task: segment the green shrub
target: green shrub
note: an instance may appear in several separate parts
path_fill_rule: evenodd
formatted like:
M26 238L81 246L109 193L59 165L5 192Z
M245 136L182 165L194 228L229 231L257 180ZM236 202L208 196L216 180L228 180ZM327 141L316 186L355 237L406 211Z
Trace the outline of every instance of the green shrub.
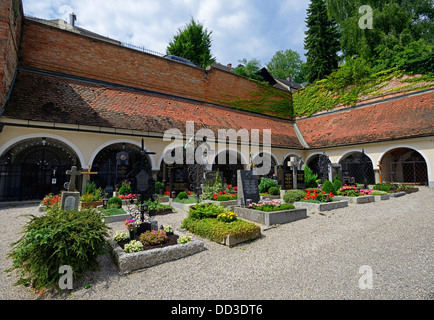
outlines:
M369 194L371 195L377 196L389 194L385 191L382 191L376 190L372 192Z
M334 192L333 192L334 194L341 189L343 185L338 176L336 176L333 181Z
M132 190L131 187L130 182L126 181L124 181L119 189L118 193L121 195L126 195L131 194Z
M286 192L283 197L283 200L288 203L293 203L297 201L299 201L304 197L305 193L304 191L300 190L290 190Z
M206 238L219 242L221 242L229 235L235 238L249 237L258 232L260 232L260 227L257 225L247 221L239 219L231 223L223 222L213 218L200 220L189 217L184 220L181 228L184 228L195 234L200 236Z
M97 269L98 265L97 257L107 248L108 226L103 222L101 213L93 209L64 211L57 207L47 209L46 213L39 217L32 215L27 215L30 219L23 228L24 236L14 244L14 249L8 256L13 260L12 267L6 271L10 272L16 270L20 270L20 277L16 284L21 285L31 284L35 290L43 290L51 288L55 288L59 290L58 283L62 274L59 273L59 268L64 265L70 266L73 271L73 279L79 278L84 271Z
M164 184L162 182L156 181L155 184L155 191L157 194L161 193L161 190L164 190Z
M84 187L83 194L94 194L94 193L97 188L95 183L93 182L89 182L91 183L86 183Z
M385 192L391 191L392 187L391 185L378 183L379 184L374 185L373 189L376 190L383 191L387 191Z
M180 200L187 199L190 197L188 196L187 192L180 192L177 196L176 198Z
M269 194L272 195L280 195L280 189L277 187L270 187L268 191Z
M211 186L208 181L206 181L201 197L201 199L206 200L212 200L214 194L218 194L221 192L225 191L223 187L223 185L218 169L217 172L215 180L213 185Z
M326 180L323 185L322 190L323 191L328 194L329 193L335 193L335 191L333 183L328 180Z
M195 219L215 218L220 214L224 212L226 212L226 208L220 205L206 203L204 204L200 204L189 208L189 217Z
M110 206L111 208L115 207L112 205L117 205L118 208L121 208L122 206L122 199L121 199L118 197L113 197L109 199L107 203L109 207Z
M272 187L278 187L277 181L275 180L274 179L261 177L260 180L260 182L258 186L259 192L262 193L268 192L268 190Z
M316 181L318 178L318 174L314 174L312 170L307 166L306 165L304 169L305 187L308 188L316 188L318 185Z

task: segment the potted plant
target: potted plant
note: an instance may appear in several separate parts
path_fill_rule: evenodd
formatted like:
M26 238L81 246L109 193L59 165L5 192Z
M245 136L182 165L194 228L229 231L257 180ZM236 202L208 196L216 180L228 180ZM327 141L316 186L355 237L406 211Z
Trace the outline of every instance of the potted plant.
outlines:
M92 182L85 185L83 194L80 198L79 208L95 208L99 206L102 206L102 200L104 196L103 192L101 188L96 188L96 186L94 182Z

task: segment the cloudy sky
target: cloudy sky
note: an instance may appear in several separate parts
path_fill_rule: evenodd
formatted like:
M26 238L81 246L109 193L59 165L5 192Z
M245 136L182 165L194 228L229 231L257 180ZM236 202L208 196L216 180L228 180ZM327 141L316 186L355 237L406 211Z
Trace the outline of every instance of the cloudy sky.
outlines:
M305 61L303 43L304 38L306 10L310 1L304 0L146 0L23 0L24 11L26 15L47 19L62 19L69 22L69 14L72 10L77 16L76 25L89 30L111 38L159 52L164 54L168 44L180 28L190 21L191 17L203 23L206 28L212 32L212 53L220 63L225 64L231 63L236 66L239 60L257 58L264 67L270 60L276 51L290 49L297 51Z

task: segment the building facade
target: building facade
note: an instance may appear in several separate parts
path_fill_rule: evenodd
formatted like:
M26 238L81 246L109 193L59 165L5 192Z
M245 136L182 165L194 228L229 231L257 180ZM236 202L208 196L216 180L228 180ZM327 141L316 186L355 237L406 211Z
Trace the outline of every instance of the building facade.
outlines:
M260 84L221 69L210 67L205 70L132 49L106 39L24 17L21 1L2 1L0 9L0 85L0 201L40 198L50 192L59 193L67 179L66 171L73 166L99 173L89 177L101 186L117 184L137 157L143 142L145 150L155 153L147 155L147 165L151 167L156 179L167 182L171 167L186 165L165 163L174 153L184 159L185 145L194 135L207 135L210 146L206 168L223 170L226 183L236 183L235 171L264 158L270 159L270 176L278 165L286 166L293 156L302 167L307 165L314 170L321 154L328 155L332 163L341 165L342 171L359 181L363 177L371 184L382 181L393 181L434 186L434 84L422 90L399 91L377 98L360 102L356 107L346 108L297 119L274 110L272 103L264 104L258 112L247 110L227 101L254 101L253 92L259 92ZM292 99L289 91L272 88L279 99ZM129 158L126 162L117 158L123 151Z

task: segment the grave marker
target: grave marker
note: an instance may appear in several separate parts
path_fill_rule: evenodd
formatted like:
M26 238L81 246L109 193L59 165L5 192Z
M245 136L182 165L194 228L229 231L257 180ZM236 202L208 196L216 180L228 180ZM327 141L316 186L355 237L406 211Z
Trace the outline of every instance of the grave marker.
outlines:
M70 181L68 185L68 191L75 191L76 187L76 177L82 175L82 173L78 171L76 166L72 166L71 170L67 170L66 173L66 175L70 175Z
M257 176L253 174L253 172L249 170L237 170L238 192L238 205L246 205L248 200L252 202L252 203L256 203L260 201L260 199Z

